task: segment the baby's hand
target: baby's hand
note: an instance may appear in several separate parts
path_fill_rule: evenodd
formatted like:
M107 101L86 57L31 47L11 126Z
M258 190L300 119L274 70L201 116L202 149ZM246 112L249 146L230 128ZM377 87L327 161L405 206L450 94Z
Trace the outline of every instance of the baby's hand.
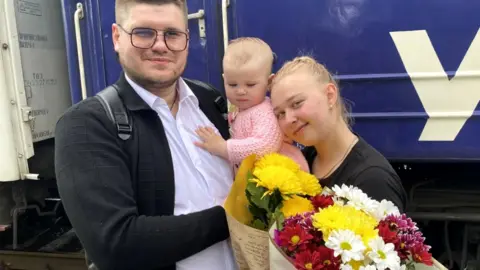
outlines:
M195 145L213 154L221 157L227 159L228 157L227 142L210 127L201 127L196 130L197 135L201 138L203 142L194 142Z

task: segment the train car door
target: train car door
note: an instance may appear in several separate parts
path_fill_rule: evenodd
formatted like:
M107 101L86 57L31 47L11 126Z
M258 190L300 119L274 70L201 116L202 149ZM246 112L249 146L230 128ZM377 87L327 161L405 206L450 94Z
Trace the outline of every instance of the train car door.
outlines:
M72 101L75 103L86 97L94 95L108 85L116 81L121 71L113 46L111 34L111 27L115 20L115 0L82 0L76 1L62 0L65 32L67 44L67 54L69 65L69 74L71 78L71 85ZM218 6L214 0L195 1L188 1L189 16L189 31L190 35L189 46L189 56L184 76L209 82L222 89L220 65L223 48L217 44L222 41L218 36L221 31L217 23L219 14ZM83 92L87 94L82 95L82 87Z

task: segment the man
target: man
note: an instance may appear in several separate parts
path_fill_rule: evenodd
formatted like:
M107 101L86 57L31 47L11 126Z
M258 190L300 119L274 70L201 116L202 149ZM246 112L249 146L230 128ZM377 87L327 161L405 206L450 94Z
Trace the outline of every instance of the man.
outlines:
M116 127L108 118L106 112L97 99L90 98L75 105L64 114L57 124L56 133L56 172L59 191L67 214L90 260L101 270L142 269L213 269L223 270L236 268L231 249L227 241L229 234L224 210L221 206L229 191L233 176L228 163L195 146L194 142L200 140L195 133L197 126L207 125L218 129L222 135L228 136L228 126L214 100L219 94L198 87L193 91L180 76L185 68L188 49L187 11L185 2L180 0L116 0L116 23L112 27L114 47L124 71L117 83L119 94L133 122L133 133L128 141L119 140Z

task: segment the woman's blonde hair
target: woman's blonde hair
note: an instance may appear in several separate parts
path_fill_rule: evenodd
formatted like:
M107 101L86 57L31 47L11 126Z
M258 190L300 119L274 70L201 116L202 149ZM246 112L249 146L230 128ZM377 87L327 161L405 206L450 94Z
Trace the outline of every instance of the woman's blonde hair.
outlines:
M340 94L340 89L338 83L334 78L331 73L327 70L325 66L317 62L313 57L307 56L299 56L290 61L286 62L275 75L270 86L270 89L283 78L287 76L302 70L310 72L314 76L315 76L320 83L331 83L337 88L338 92L338 96L337 101L340 111L342 118L349 127L351 123L351 120L349 116L349 112L343 99Z

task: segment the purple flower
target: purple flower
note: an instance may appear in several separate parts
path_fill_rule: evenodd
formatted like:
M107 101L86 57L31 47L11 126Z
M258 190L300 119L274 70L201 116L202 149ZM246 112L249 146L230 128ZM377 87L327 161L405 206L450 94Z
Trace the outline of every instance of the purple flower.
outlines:
M422 245L423 245L425 238L426 237L423 237L421 232L418 231L410 234L400 233L399 236L400 242L402 246L402 249L410 249L417 246Z
M403 214L399 216L391 215L387 216L385 219L390 225L391 229L399 232L410 233L416 232L418 229L415 222L412 221L412 219L407 217L406 214Z
M281 240L279 239L280 231L276 229L274 231L274 240L276 245L279 246L281 245Z
M297 224L302 226L303 227L308 229L312 228L312 215L316 212L312 211L311 212L307 212L303 214L298 214L289 218L285 219L284 224L285 227L291 227L289 226L295 227Z

